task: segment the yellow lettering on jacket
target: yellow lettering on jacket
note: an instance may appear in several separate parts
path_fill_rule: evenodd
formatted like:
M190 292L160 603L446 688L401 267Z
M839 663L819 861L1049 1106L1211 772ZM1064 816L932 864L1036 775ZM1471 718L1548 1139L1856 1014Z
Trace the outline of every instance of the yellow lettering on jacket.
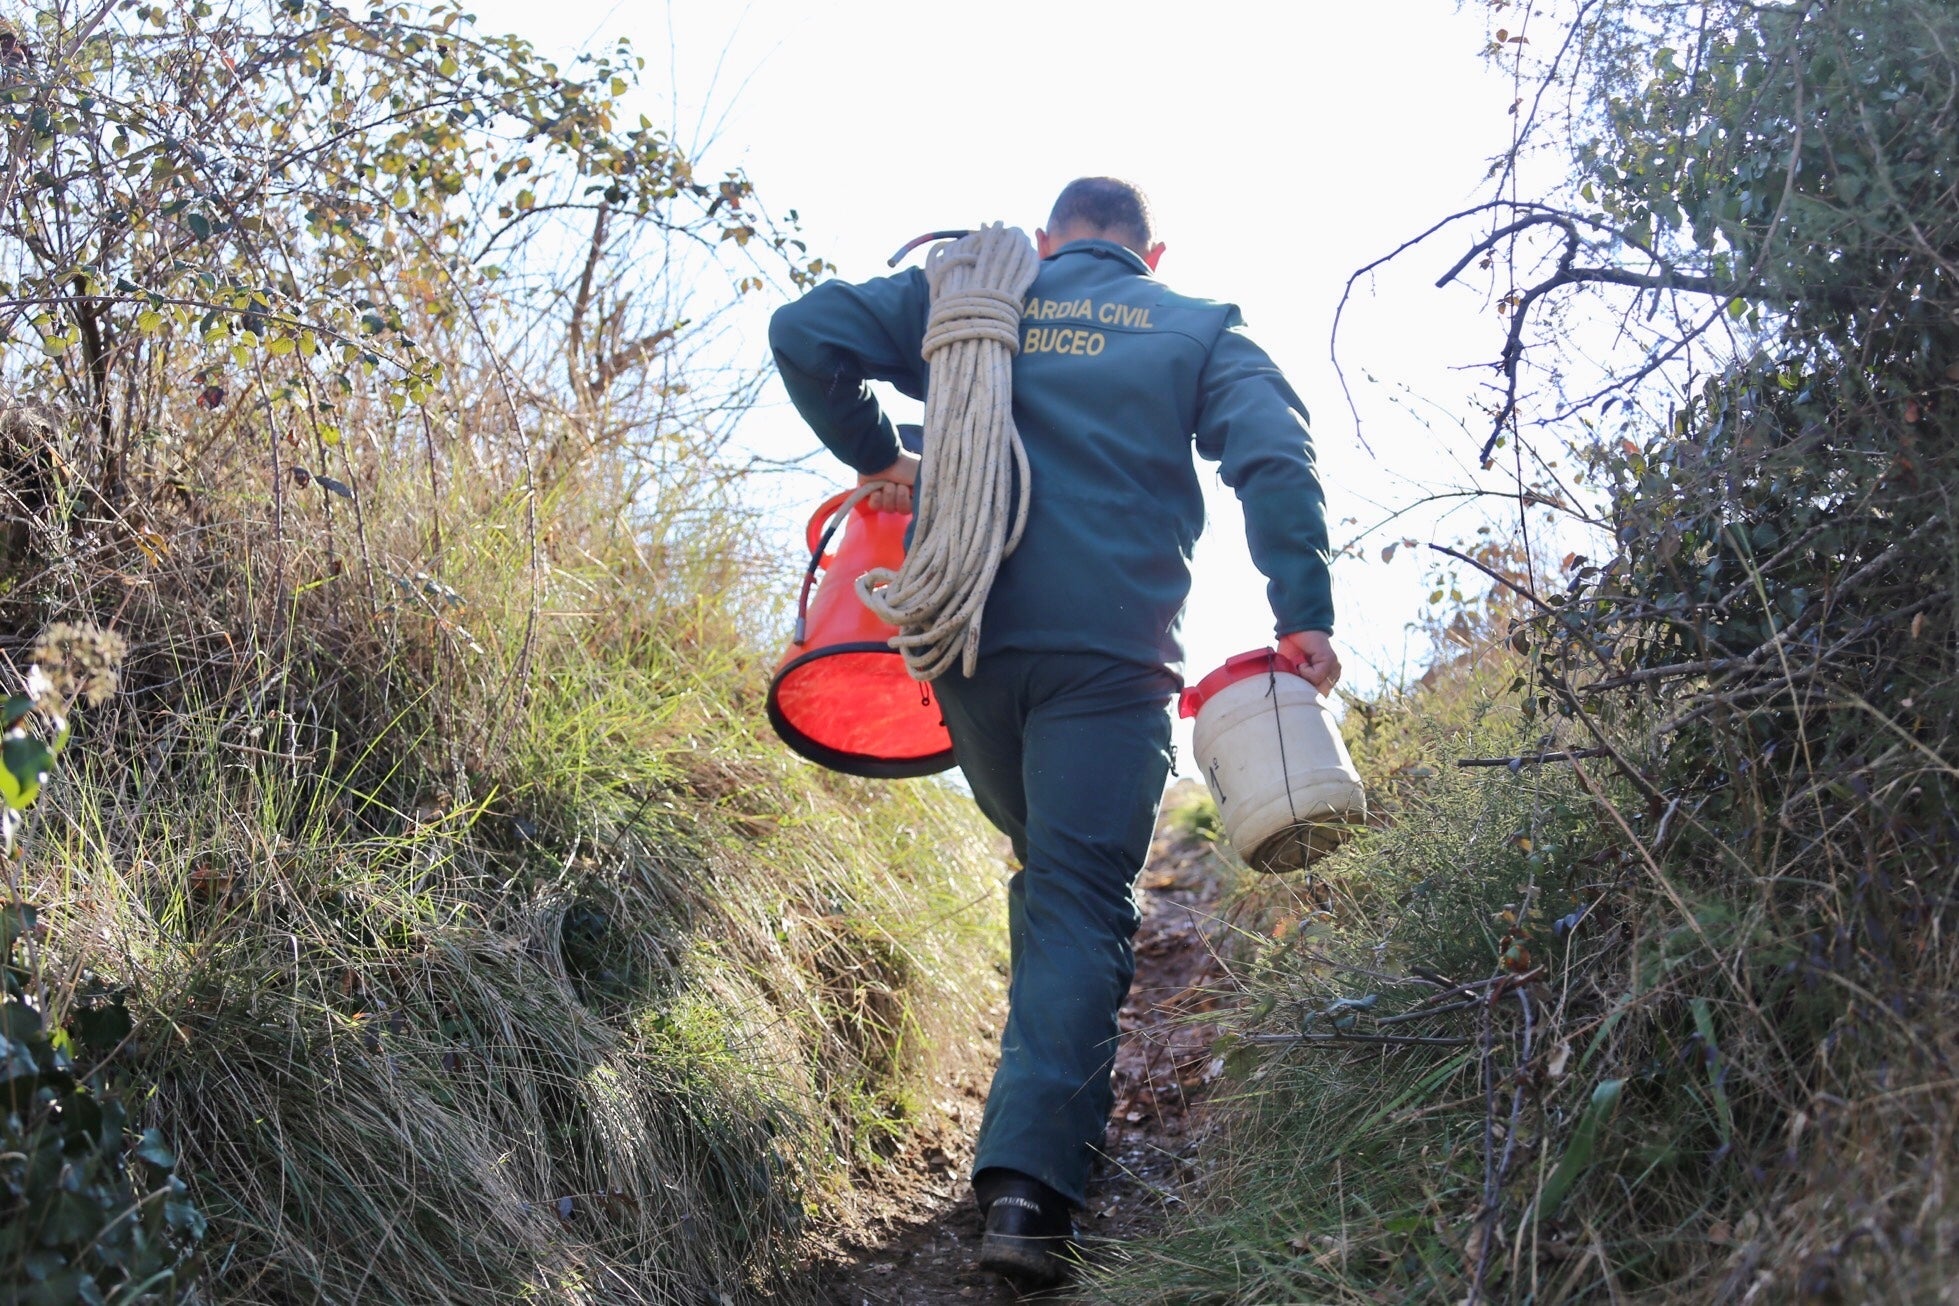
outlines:
M1106 346L1106 337L1102 332L1068 328L1027 327L1021 349L1022 354L1053 353L1088 356L1093 357L1103 352Z
M1104 324L1144 330L1153 329L1149 307L1137 307L1108 301L1100 306L1095 319Z
M1092 319L1095 311L1092 300L1086 298L1070 301L1062 301L1040 298L1028 298L1023 307L1023 318L1042 321L1073 318Z

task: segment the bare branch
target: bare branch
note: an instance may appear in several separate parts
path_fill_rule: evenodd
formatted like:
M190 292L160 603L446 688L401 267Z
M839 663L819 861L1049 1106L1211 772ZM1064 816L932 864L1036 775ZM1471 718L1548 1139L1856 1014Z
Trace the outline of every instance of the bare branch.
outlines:
M1503 767L1515 770L1527 765L1535 765L1595 758L1606 755L1602 749L1580 749L1507 757L1475 758L1461 758L1456 761L1457 766L1463 768L1486 768Z
M1471 566L1502 586L1523 597L1545 613L1555 614L1555 610L1530 590L1502 575L1477 559L1446 546L1430 543L1427 547Z

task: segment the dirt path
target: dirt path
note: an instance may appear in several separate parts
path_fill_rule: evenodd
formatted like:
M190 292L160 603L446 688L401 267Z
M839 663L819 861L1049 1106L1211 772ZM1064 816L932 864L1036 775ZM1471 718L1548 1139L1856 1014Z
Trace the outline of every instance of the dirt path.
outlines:
M1222 1069L1209 1052L1218 1032L1206 1018L1221 998L1225 980L1210 947L1221 890L1220 869L1207 844L1179 837L1161 824L1137 888L1144 919L1136 939L1137 976L1120 1019L1122 1037L1115 1068L1115 1101L1080 1230L1090 1259L1157 1229L1194 1179L1191 1157L1205 1125L1199 1099ZM861 1198L850 1229L811 1268L835 1306L923 1306L944 1302L1012 1302L1016 1296L999 1281L973 1267L982 1231L966 1177L1004 1008L975 1038L983 1051L937 1086L928 1119Z

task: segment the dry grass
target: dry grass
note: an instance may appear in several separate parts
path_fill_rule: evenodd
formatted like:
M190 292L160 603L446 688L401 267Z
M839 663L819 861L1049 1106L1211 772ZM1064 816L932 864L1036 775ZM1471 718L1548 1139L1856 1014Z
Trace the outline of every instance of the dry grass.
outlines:
M525 499L494 431L463 432L431 450L396 445L373 421L323 469L355 489L353 502L232 459L177 466L142 513L94 514L79 485L11 506L36 546L8 556L12 631L50 617L88 615L116 626L133 646L120 696L85 718L29 840L16 891L45 907L47 990L56 1006L80 993L124 991L138 1026L114 1067L180 1151L194 1197L211 1218L200 1292L227 1301L731 1301L783 1282L804 1220L897 1134L942 1028L970 1029L996 949L991 852L958 796L931 783L875 786L814 772L760 733L776 588L741 514L704 493L709 468L681 469L641 485L605 461ZM16 461L59 452L60 430L10 443Z
M1163 1243L1143 1248L1096 1284L1098 1299L1125 1301L1946 1301L1959 1231L1947 1194L1959 1169L1955 968L1949 876L1927 861L1938 844L1902 845L1884 807L1834 800L1823 840L1803 824L1712 839L1669 835L1634 786L1598 763L1461 770L1455 758L1536 752L1542 733L1518 720L1501 665L1473 674L1460 667L1405 701L1374 705L1355 753L1395 818L1322 864L1310 882L1254 885L1234 916L1244 927L1232 970L1248 996L1225 1042L1234 1081L1222 1091L1228 1123L1195 1210ZM1337 1031L1366 1038L1437 1038L1438 1044L1325 1044ZM1908 770L1921 790L1935 783L1930 762ZM1877 847L1865 861L1844 855L1868 836ZM1477 986L1464 1002L1435 978Z

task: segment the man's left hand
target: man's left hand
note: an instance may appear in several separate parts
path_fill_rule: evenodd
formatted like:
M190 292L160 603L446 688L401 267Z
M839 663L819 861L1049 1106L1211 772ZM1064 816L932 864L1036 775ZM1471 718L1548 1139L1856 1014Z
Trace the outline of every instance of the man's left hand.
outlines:
M889 467L879 472L859 475L858 486L875 483L880 487L866 498L872 509L887 512L911 512L913 508L913 488L916 483L921 461L918 455L901 450L898 459Z
M1298 673L1312 683L1323 695L1331 693L1341 674L1341 665L1328 634L1321 631L1303 631L1282 635L1279 640L1280 651L1298 660Z

